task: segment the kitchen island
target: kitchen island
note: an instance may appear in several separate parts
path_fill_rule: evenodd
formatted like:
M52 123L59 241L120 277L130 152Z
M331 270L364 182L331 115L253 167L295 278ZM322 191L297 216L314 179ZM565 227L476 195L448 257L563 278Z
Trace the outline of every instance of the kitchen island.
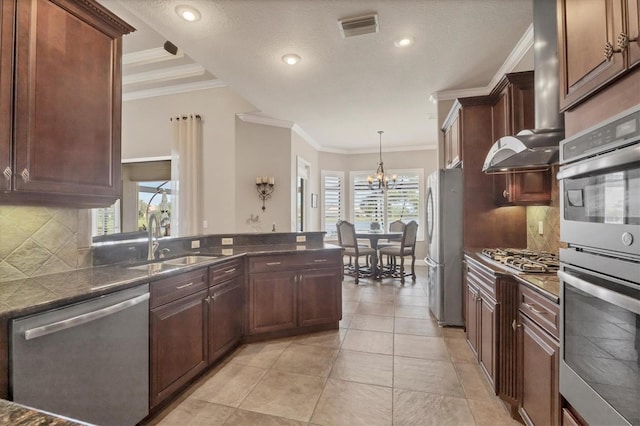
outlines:
M151 376L151 388L159 389L151 404L151 408L179 393L186 385L220 360L241 342L268 339L283 336L336 328L341 317L341 248L322 242L322 233L308 233L304 239L298 232L235 238L241 245L223 246L215 244L219 239L208 236L198 238L206 243L194 250L180 250L181 239L171 239L171 256L148 265L148 261L137 259L67 272L4 282L0 289L0 397L9 396L9 338L11 319L51 310L144 284L149 283L153 308L150 313L150 328L157 331L150 336L151 371L166 371L161 365L163 358L154 358L154 353L164 355L163 344L172 349L173 343L162 340L175 335L168 330L166 336L161 333L165 317L160 309L204 295L201 305L204 335L200 337L203 356L196 369L186 366L188 374L178 376L180 384L167 388L162 387L162 377ZM204 280L203 290L191 282L177 287L171 283L195 274L202 275ZM235 325L227 325L226 317L239 317ZM180 291L174 296L162 290L176 287ZM191 342L183 342L182 348L191 347ZM118 252L130 252L115 245ZM179 262L180 258L198 261ZM272 312L272 305L279 308Z

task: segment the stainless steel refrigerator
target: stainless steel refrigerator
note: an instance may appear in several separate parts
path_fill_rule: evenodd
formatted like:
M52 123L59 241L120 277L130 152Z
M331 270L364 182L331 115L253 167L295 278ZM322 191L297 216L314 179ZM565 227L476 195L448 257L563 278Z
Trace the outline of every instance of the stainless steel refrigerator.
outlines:
M462 272L463 240L463 182L461 169L451 169L449 170L437 170L430 175L427 181L426 230L428 245L428 256L424 259L428 269L428 285L430 309L440 325L447 326L463 326L462 303Z

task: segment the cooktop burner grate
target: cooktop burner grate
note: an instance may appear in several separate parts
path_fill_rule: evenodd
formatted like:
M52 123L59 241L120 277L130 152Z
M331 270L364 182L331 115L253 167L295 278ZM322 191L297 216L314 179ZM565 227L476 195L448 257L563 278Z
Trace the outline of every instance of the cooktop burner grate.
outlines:
M484 248L481 253L486 257L520 271L530 273L548 273L557 271L559 268L559 260L555 254L543 251L537 252L525 249L503 248Z

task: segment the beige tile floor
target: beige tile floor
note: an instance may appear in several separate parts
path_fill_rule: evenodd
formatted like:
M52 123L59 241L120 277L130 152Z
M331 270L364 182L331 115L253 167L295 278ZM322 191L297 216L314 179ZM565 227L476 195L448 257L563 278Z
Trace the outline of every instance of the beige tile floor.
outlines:
M362 279L357 286L348 276L343 283L343 318L339 330L245 345L239 348L224 362L198 381L150 422L155 425L368 425L520 425L511 419L499 399L492 394L464 339L463 330L454 328L440 328L429 314L426 286L426 268L418 267L416 283L409 281L403 286L391 279L376 281Z

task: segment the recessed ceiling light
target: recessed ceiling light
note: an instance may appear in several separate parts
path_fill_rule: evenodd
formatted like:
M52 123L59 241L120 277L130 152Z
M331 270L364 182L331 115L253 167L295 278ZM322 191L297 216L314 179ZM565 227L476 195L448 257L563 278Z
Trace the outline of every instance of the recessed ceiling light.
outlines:
M290 53L291 54L286 54L282 57L282 61L289 65L295 65L301 61L301 57L299 55Z
M401 47L401 48L410 46L414 43L414 39L410 37L405 37L395 41L394 44L397 47Z
M182 18L190 22L198 21L202 17L199 11L193 7L185 5L180 5L175 8L176 13Z

